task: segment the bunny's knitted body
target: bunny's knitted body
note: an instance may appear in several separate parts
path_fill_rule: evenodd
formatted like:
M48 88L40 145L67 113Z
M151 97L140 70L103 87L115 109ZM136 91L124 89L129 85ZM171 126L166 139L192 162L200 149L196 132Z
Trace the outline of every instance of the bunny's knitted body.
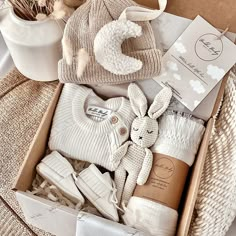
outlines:
M121 201L127 202L132 195L135 188L136 184L142 185L145 184L149 176L152 166L153 155L149 148L154 144L157 138L158 134L158 123L156 119L165 111L169 104L172 94L171 89L166 87L155 97L154 101L150 107L148 111L148 115L146 115L147 109L147 100L144 94L136 84L130 84L128 90L130 100L132 109L137 116L132 123L131 132L131 137L132 141L128 141L124 144L116 151L115 156L122 161L121 162L115 172L115 181L117 188L117 197L119 204ZM126 177L127 172L128 173L127 180Z
M121 195L123 192L122 199L124 201L128 201L132 195L132 194L137 182L140 186L141 185L145 183L149 175L150 171L152 167L152 163L153 157L152 153L149 149L145 148L145 149L132 142L127 142L128 146L127 152L124 157L123 157L121 162L115 173L117 192L117 197L119 201L121 199ZM126 180L126 172L130 173L129 174Z

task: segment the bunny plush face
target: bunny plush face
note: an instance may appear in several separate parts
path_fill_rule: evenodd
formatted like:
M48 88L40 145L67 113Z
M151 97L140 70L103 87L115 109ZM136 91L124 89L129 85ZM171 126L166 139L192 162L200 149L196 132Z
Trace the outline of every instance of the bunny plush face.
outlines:
M131 83L128 88L128 93L130 100L131 106L133 110L137 117L133 121L131 129L131 138L133 142L140 146L144 148L148 148L152 146L155 142L157 138L158 134L158 125L157 118L161 116L167 108L169 106L170 100L172 96L172 92L170 88L166 87L161 90L156 96L154 100L149 109L148 110L147 100L141 89L134 83Z
M158 124L156 120L152 119L147 116L146 116L142 118L135 118L132 124L131 129L131 138L133 142L140 146L144 148L148 148L152 146L155 142L157 138L158 134Z

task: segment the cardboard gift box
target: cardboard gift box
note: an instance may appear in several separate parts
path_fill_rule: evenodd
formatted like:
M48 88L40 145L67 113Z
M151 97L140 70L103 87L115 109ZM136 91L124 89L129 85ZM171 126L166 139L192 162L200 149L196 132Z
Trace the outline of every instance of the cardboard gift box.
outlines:
M45 155L53 117L60 95L63 85L59 84L56 90L53 98L44 116L20 170L13 188L16 192L17 199L21 207L27 222L39 228L56 235L61 236L75 236L77 218L85 217L86 221L86 227L90 227L91 234L83 234L87 236L92 235L95 235L91 233L106 229L107 235L127 235L135 229L95 216L93 216L83 212L79 212L75 210L57 203L36 196L26 192L31 188L32 182L36 174L36 166ZM194 164L189 176L189 180L182 198L182 206L179 212L179 220L177 232L177 236L182 236L187 235L193 211L204 163L210 137L214 122L214 116L216 115L224 89L227 78L227 76L225 76L220 89L212 116L208 121L206 125L206 130L203 138ZM142 232L135 230L136 235L142 235Z
M81 235L91 236L96 234L105 236L108 235L144 235L143 233L124 225L113 222L100 217L95 216L66 207L54 202L35 196L26 192L31 188L32 182L36 174L36 166L45 155L53 117L63 85L59 84L56 90L53 98L43 118L35 137L34 138L17 177L13 188L16 192L16 196L28 223L53 234L61 236L74 236L75 234L77 221L79 221ZM194 164L189 174L186 186L181 202L181 206L179 210L179 221L176 235L180 236L184 236L188 234L191 219L196 199L202 171L204 166L205 158L216 114L220 104L227 78L227 74L221 85L218 95L211 117L206 124L206 130L203 138ZM213 0L206 2L202 0L192 0L191 3L186 0L174 0L169 2L167 9L168 12L193 19L199 13L215 26L224 29L231 23L232 28L231 32L236 32L236 28L234 11L227 5L230 1L233 5L233 0L228 0L220 6L225 12L228 8L229 17L220 20L219 6L216 8ZM150 7L156 7L156 0L137 0L137 2ZM216 16L209 13L213 7L219 14Z

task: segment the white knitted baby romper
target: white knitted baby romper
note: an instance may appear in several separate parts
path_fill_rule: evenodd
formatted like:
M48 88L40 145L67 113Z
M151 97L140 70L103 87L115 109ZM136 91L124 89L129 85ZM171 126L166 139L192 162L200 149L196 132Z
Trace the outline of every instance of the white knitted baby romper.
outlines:
M131 108L129 100L123 97L112 98L105 101L96 95L93 90L86 87L74 84L65 84L55 113L49 141L49 146L51 150L56 150L65 156L71 158L85 161L99 165L111 171L114 171L120 163L120 158L118 158L116 153L118 149L129 137L130 126L135 116Z

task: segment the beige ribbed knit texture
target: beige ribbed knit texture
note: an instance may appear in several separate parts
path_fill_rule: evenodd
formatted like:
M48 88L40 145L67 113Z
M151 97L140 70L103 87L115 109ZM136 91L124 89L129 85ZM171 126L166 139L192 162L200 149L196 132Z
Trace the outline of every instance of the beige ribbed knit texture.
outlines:
M15 197L15 193L11 189L18 172L40 123L46 109L54 93L57 83L58 82L43 83L29 80L22 75L15 69L4 78L0 80L0 194L3 198L20 217L24 220L23 214ZM39 235L49 235L40 230L32 227L35 233ZM3 217L4 212L0 212L0 218ZM16 227L19 227L16 222Z
M49 148L52 150L56 150L66 157L85 161L99 165L111 171L114 171L120 163L120 159L113 157L116 151L129 137L129 132L131 124L135 116L132 110L128 99L120 97L104 100L99 97L90 89L84 86L72 84L66 84L63 89L54 117L49 142ZM86 109L91 105L110 110L111 114L102 121L94 120L86 114Z
M149 22L137 22L142 28L143 33L141 37L127 39L122 45L122 50L124 54L133 57L142 61L143 65L142 69L132 74L126 75L115 75L106 70L96 62L93 50L94 40L97 33L103 26L113 20L117 20L122 12L125 8L137 4L131 0L87 0L86 3L79 7L68 21L64 33L64 38L71 43L74 58L71 66L67 64L64 58L59 62L59 78L61 82L65 83L67 82L85 84L100 84L104 83L111 84L118 84L143 79L152 78L158 75L160 71L160 51L156 47L155 37L154 36L153 31ZM82 76L79 79L76 74L77 68L77 53L80 48L85 48L91 58Z
M195 206L190 229L189 236L221 236L225 235L236 215L236 74L231 74L226 87L224 96L224 100L215 123L214 130L211 137L207 155L198 193L197 200Z
M0 198L0 235L3 236L31 236L32 234L32 233L11 210L10 210L8 205L6 205L4 201Z
M132 195L134 190L137 183L138 178L142 179L142 181L144 177L140 178L140 174L142 167L145 172L145 176L148 176L152 166L152 154L150 150L148 150L150 155L144 162L144 159L147 154L145 149L137 145L132 143L128 149L127 153L126 154L122 159L120 164L115 172L115 181L117 188L117 198L120 204L123 200L126 204L128 202Z

